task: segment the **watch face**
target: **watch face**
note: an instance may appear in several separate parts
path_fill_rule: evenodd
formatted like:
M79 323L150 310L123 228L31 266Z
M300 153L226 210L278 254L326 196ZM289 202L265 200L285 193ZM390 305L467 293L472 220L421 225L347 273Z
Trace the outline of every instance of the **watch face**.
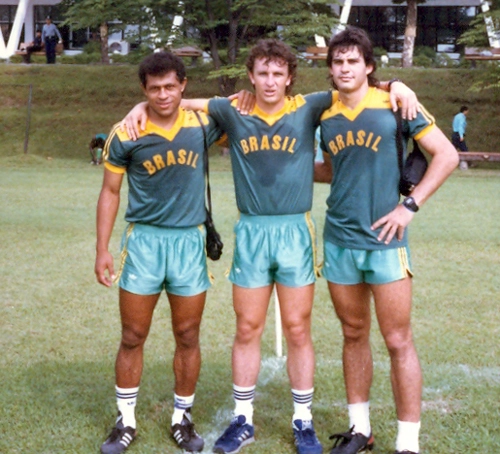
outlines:
M417 212L419 208L415 201L412 197L406 197L408 198L404 199L403 204L404 206L414 212Z

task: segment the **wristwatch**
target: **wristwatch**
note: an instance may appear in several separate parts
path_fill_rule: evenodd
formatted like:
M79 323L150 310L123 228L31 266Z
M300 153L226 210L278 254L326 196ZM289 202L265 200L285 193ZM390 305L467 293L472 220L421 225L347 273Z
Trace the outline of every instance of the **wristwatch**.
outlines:
M401 79L397 78L395 78L391 79L388 83L388 87L390 91L392 83L396 82L400 82L404 83L403 82Z
M418 212L419 208L415 201L413 197L407 197L403 200L402 205L410 211L414 213Z

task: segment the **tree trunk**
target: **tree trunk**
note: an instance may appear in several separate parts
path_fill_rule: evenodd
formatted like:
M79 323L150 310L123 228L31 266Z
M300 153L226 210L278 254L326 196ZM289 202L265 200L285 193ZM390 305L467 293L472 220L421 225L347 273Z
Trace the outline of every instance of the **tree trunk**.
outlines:
M218 50L218 41L214 29L208 30L208 38L211 55L215 70L218 70L222 68L222 62ZM218 76L218 82L220 95L225 97L235 93L236 84L238 79L230 77L226 75ZM234 29L230 33L228 49L228 60L230 64L234 64L236 60L236 54L237 24L234 20L233 16L230 17L229 27ZM205 1L207 16L210 21L214 21L214 15L211 7L210 0Z
M108 45L108 26L106 22L103 22L100 26L100 30L101 50L101 63L104 64L109 64Z
M219 86L219 88L221 96L226 97L231 95L235 93L236 87L236 86L238 79L233 77L226 76L222 76L218 78Z
M413 61L413 56L415 39L416 35L417 25L417 0L407 0L407 14L406 27L404 39L404 43L402 57L402 68L412 67Z

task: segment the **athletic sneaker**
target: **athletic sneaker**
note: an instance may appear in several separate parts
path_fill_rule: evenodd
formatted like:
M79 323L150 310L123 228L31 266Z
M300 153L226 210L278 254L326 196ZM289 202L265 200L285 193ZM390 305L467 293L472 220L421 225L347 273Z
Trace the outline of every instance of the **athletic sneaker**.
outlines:
M323 448L316 435L312 420L295 420L292 425L296 448L298 454L322 454Z
M254 440L254 427L251 425L246 423L246 417L243 415L239 415L234 417L229 426L219 438L216 442L214 446L213 452L220 454L234 454L239 452L241 448L253 442Z
M195 430L190 411L186 410L184 413L181 423L174 424L171 428L171 434L181 449L182 449L186 452L202 452L204 445L204 440Z
M130 426L124 427L121 420L121 416L120 414L115 427L112 430L109 436L103 444L102 444L100 449L102 454L120 454L124 452L129 446L136 437L136 430Z
M336 434L329 437L330 439L334 439L335 441L334 445L329 454L356 454L368 450L372 450L374 446L374 438L372 434L368 437L364 436L363 434L354 432L354 425L348 432Z

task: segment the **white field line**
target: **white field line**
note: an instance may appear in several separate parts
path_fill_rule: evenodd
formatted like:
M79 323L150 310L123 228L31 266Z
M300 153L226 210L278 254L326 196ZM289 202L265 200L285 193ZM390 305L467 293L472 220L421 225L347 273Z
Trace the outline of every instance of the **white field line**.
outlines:
M423 392L422 411L439 411L443 413L452 413L457 410L459 403L452 403L446 400L442 395L444 393L448 394L454 386L452 382L467 380L478 380L492 382L500 385L500 367L481 367L475 368L467 365L438 364L434 365L423 365L424 378L426 373L430 376L440 375L449 377L453 376L452 380L440 388L424 387ZM260 388L265 386L281 375L286 373L286 357L273 357L264 358L261 362L261 367L256 391L257 395ZM233 416L232 404L231 407L218 410L212 423L212 431L203 434L205 441L205 448L203 453L211 453L216 440L228 426ZM339 390L338 398L328 399L321 402L316 399L313 404L313 408L347 407L344 398L344 390ZM332 367L341 371L342 363L340 359L333 359L323 360L317 358L316 367L316 376L326 367ZM388 372L390 366L389 361L374 361L374 370ZM375 395L371 408L392 407L393 403L378 402Z

